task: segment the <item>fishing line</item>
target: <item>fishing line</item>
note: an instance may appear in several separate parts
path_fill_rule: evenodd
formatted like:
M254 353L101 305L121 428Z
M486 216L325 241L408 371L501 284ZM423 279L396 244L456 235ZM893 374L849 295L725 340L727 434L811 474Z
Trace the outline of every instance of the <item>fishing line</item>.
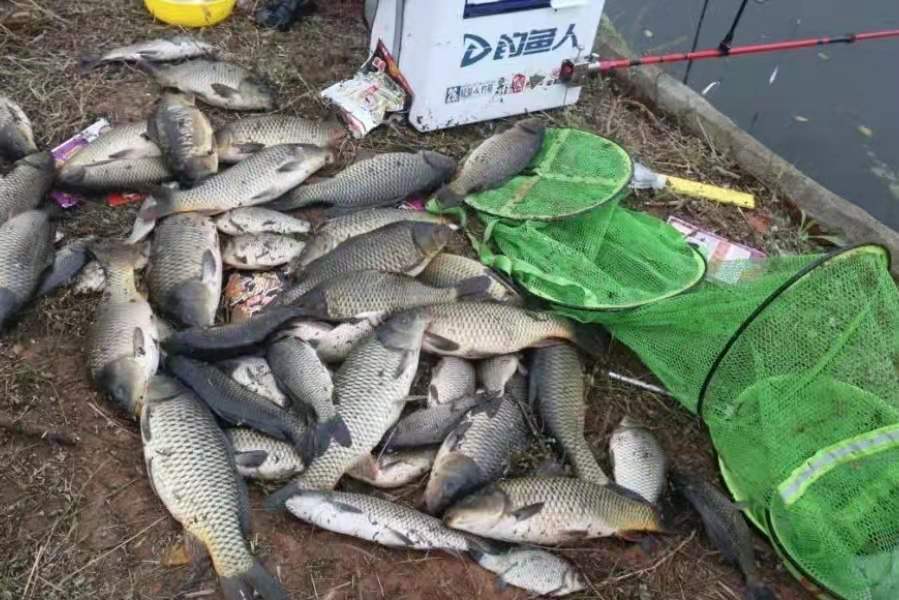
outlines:
M691 53L697 51L701 31L709 4L709 0L704 0L703 6L700 14L691 49ZM692 60L687 64L683 80L684 85L688 84L689 77L693 64Z

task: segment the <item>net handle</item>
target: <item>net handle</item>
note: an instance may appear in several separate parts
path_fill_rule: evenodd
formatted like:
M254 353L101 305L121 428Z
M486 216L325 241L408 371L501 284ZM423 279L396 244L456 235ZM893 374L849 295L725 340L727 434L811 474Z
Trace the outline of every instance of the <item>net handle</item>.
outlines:
M772 293L744 320L718 354L704 380L697 401L696 413L705 421L703 414L704 402L708 388L717 370L739 338L752 323L759 316L779 297L813 271L843 256L865 248L879 250L886 258L886 266L888 271L891 267L891 256L889 250L884 246L880 244L863 243L836 250L802 268Z

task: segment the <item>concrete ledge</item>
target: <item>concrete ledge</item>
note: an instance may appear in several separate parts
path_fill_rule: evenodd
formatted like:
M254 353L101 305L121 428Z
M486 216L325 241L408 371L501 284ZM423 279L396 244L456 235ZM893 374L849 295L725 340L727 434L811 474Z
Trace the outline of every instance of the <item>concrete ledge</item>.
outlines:
M887 247L893 256L892 269L894 276L899 276L899 234L874 218L869 213L829 190L805 174L761 143L713 106L699 94L653 65L611 72L613 78L627 86L661 112L677 119L685 129L710 141L716 149L730 154L743 169L789 200L828 230L839 232L851 243L878 243ZM635 55L605 17L599 39L599 51L602 56L628 57Z

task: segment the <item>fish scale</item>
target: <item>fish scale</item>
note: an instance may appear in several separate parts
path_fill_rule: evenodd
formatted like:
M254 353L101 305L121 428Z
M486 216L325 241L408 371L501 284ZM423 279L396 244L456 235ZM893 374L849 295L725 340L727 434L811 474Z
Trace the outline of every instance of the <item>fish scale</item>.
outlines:
M229 592L228 580L237 580L253 576L256 569L262 570L251 553L245 537L249 532L249 508L245 489L235 468L228 441L208 409L194 394L170 380L157 378L153 384L150 396L141 414L141 429L145 461L154 490L169 512L189 533L206 547L216 572L222 580L227 597L236 599L242 597ZM272 594L262 591L272 589L279 591L280 586L265 574L269 584L274 583L274 587L259 589L265 598L287 598L285 593Z
M273 203L273 207L282 210L294 209L320 202L342 208L360 208L380 205L393 201L398 201L413 193L434 188L447 179L455 170L455 160L430 150L416 153L384 153L352 164L330 179L298 187L285 198Z
M430 323L424 339L424 347L427 351L445 355L466 358L480 358L509 353L553 339L575 339L575 328L570 321L553 313L527 310L503 304L470 302L435 306L420 310L428 312Z
M416 315L404 314L393 318L382 325L371 335L354 348L334 377L335 404L351 435L352 444L348 447L332 443L323 454L315 458L300 477L268 498L266 502L268 506L279 506L298 489L333 489L342 475L375 447L399 417L417 371L421 337L426 322Z
M535 350L530 379L532 406L536 404L546 427L559 443L566 457L570 462L577 477L602 484L610 481L598 463L584 436L586 408L586 390L583 366L577 351L568 344L560 344Z
M635 531L659 531L661 527L658 515L649 503L626 494L611 486L600 485L581 479L557 477L525 477L499 481L466 498L448 510L443 520L448 526L486 537L511 542L542 544L554 544L606 536Z
M213 130L211 125L204 113L195 106L192 98L187 98L177 93L165 93L149 122L148 134L161 148L167 166L186 184L191 184L218 172L218 158Z
M173 175L166 166L162 158L158 157L149 157L130 160L118 160L77 166L60 174L60 182L71 187L93 191L112 191L126 189L137 189L143 186L158 184L172 179Z
M36 208L52 186L55 175L54 160L48 151L30 155L16 162L12 170L4 177L0 177L0 225L11 217L18 213Z
M426 222L435 224L446 223L446 218L423 211L389 208L375 208L356 211L346 215L332 218L316 230L314 236L307 245L298 261L299 266L304 266L329 252L347 240L373 231L389 224L404 221Z
M222 261L217 230L211 219L196 213L187 213L164 218L158 226L154 236L148 274L148 284L151 300L170 314L188 326L208 326L213 325L220 298L222 285Z
M401 448L414 447L442 443L467 412L481 401L481 397L472 393L449 402L432 406L414 411L402 417L391 431L385 443L391 448Z
M458 204L470 193L494 188L499 186L525 169L543 145L544 128L537 119L527 119L483 141L466 157L456 177L447 185L437 192L437 196L441 201L450 206Z
M281 441L249 428L228 428L225 432L234 451L237 470L243 477L267 481L280 480L293 476L303 471L304 465L301 456L291 444Z
M613 466L613 475L617 484L639 494L650 502L655 503L663 493L667 482L667 458L661 445L654 435L647 429L626 416L613 433L609 442L609 451Z
M139 65L151 74L160 85L177 89L182 92L195 95L210 105L233 110L271 110L274 106L274 98L270 89L252 72L241 66L225 62L200 59L195 59L171 66L159 66L140 60Z
M0 225L0 331L7 323L33 295L39 284L41 274L52 264L53 252L51 228L47 214L41 211L30 210L19 214Z
M213 53L215 48L209 44L192 38L188 36L174 36L170 38L155 39L115 48L97 56L84 56L81 61L83 68L89 68L101 64L122 61L129 61L148 60L160 62L191 58Z
M470 548L469 537L444 526L440 520L400 504L367 495L341 492L303 491L286 502L287 509L298 518L328 530L360 538L387 546L423 550L436 549L466 551Z
M17 160L38 151L34 139L31 122L26 113L10 98L0 95L0 154L11 160Z
M523 378L519 377L511 382L507 393L502 397L481 403L467 413L441 445L424 494L425 502L429 513L438 514L454 501L481 486L502 476L510 464L513 454L524 449L528 443L528 430L519 402L525 394Z
M472 556L480 566L498 575L499 581L506 585L512 585L540 595L561 596L584 590L586 586L583 579L572 564L566 560L549 552L535 548L513 548L505 552L497 553L489 553L473 552Z
M216 131L219 157L224 162L238 162L267 146L298 143L322 146L332 146L346 136L346 131L337 120L322 121L284 115L266 115L235 120Z
M190 189L177 191L160 189L157 193L160 198L149 197L140 211L141 218L151 221L171 213L197 211L209 214L215 214L235 208L263 203L297 185L332 159L330 151L307 145L280 145L267 148L233 167L206 179L203 183Z
M154 375L159 363L159 334L155 317L149 304L136 289L134 270L141 249L114 243L92 245L92 251L103 266L106 276L106 285L103 298L97 308L88 342L88 363L94 379L134 416L139 414L150 378ZM118 366L123 367L121 374L117 371L106 381L105 370ZM120 395L117 391L119 387L125 388Z
M143 158L162 157L162 151L147 135L147 123L142 121L114 126L105 130L95 139L64 163L60 173L63 178L75 167L99 163L112 160L133 160Z
M308 307L310 317L333 321L351 320L383 315L414 307L454 302L465 298L468 287L450 288L434 288L423 284L411 277L376 271L356 271L329 279L303 296L295 305ZM485 279L478 281L470 280L470 286L478 295L484 287ZM474 377L472 368L472 389Z
M491 285L487 293L494 301L518 305L523 305L523 299L514 286L503 279L494 271L478 261L465 257L447 253L443 253L437 256L417 277L424 283L438 287L451 287L466 279L478 276L487 276L491 278Z
M352 239L293 274L297 285L285 291L276 303L280 305L291 303L323 282L345 273L368 270L411 275L417 275L426 265L447 243L451 231L447 226L424 223L397 222Z

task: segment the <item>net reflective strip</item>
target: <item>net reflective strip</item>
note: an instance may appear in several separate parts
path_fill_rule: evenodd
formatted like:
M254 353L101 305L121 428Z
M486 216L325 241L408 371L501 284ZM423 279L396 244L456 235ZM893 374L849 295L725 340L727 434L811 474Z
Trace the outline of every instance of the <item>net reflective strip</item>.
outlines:
M795 471L790 478L786 480L778 487L778 492L786 507L798 501L810 486L837 466L890 449L899 447L899 423L887 427L881 428L821 450Z

